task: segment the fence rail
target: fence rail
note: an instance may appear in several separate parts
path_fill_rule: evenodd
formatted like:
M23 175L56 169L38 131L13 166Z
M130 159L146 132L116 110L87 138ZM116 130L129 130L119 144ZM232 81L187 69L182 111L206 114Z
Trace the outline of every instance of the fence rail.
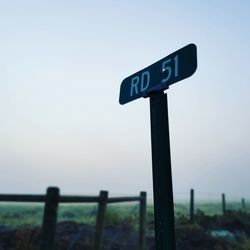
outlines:
M57 215L58 205L61 203L98 203L98 206L96 220L96 228L95 232L94 249L97 250L101 250L102 246L102 242L105 219L106 208L109 203L132 202L138 201L140 205L139 212L139 250L144 250L145 246L146 224L146 201L147 197L146 192L140 192L140 196L124 197L116 197L108 198L108 191L100 191L99 196L72 196L60 195L59 188L55 187L48 187L46 195L39 195L7 194L0 194L0 202L18 202L41 203L45 203L41 231L40 250L53 250L54 248L55 235L56 231Z
M45 202L46 196L44 195L25 195L5 194L0 194L0 201L3 202Z

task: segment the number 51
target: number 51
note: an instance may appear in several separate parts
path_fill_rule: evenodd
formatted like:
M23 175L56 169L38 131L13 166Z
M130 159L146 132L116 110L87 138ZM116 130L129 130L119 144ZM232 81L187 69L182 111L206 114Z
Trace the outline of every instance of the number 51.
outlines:
M172 60L172 58L168 59L164 61L163 60L162 67L162 71L163 73L167 72L167 77L161 80L162 83L166 83L170 78L172 74L172 69L170 65L168 65ZM174 62L174 77L178 77L178 55L177 55L173 58Z

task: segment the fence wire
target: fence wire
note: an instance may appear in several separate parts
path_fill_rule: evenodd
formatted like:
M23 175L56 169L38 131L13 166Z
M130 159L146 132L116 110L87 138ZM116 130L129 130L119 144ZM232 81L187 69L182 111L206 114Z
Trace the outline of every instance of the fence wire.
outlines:
M222 214L222 194L217 193L203 192L195 192L195 189L194 191L194 201L195 211L199 210L203 212L208 215ZM247 211L246 212L250 210L250 205L248 202L248 200L238 196L230 194L225 194L225 198L226 208L228 210L232 210L236 211L241 210ZM185 192L181 193L175 193L174 196L175 206L175 210L176 214L179 213L186 215L190 214L189 213L190 205L190 192Z

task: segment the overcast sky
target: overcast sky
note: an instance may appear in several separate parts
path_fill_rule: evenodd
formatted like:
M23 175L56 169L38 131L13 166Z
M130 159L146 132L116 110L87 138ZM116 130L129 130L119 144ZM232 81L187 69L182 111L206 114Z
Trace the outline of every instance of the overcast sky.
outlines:
M101 190L109 190L111 194L135 194L142 190L152 193L152 177L149 108L149 100L143 98L122 106L118 102L120 85L123 79L190 43L196 43L198 58L198 67L194 76L170 86L168 92L172 163L174 190L175 194L188 192L190 188L195 188L197 192L220 194L224 192L236 197L250 197L249 181L250 171L250 118L249 114L250 94L249 46L250 42L250 2L246 0L236 1L133 1L78 1L50 0L36 1L8 1L0 0L0 193L44 193L47 186L59 186L62 193L94 194Z

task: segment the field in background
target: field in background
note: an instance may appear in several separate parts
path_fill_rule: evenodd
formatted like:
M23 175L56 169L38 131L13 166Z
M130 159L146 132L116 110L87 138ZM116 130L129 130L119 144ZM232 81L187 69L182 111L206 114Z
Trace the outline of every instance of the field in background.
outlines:
M175 204L176 226L176 238L177 250L211 250L215 249L240 250L250 250L250 214L242 211L240 202L227 202L227 209L233 209L235 212L228 211L227 216L222 216L222 205L220 201L212 202L207 203L203 202L196 202L196 209L195 224L189 222L189 202L180 202ZM12 249L25 250L30 249L34 250L39 249L39 232L42 223L44 204L32 204L2 203L0 206L0 243L1 249L8 250ZM93 204L73 205L67 205L63 204L59 205L58 214L57 232L55 238L56 250L71 249L69 250L86 249L93 250L97 210L98 206ZM138 250L139 234L138 235L139 222L139 206L137 201L132 203L114 204L108 204L104 222L103 250L119 249L120 250ZM154 215L153 206L151 202L147 207L146 241L145 246L145 250L154 250ZM222 239L220 234L225 234ZM212 232L215 236L211 237Z
M40 204L16 204L6 203L4 204L0 204L0 224L14 227L21 225L34 225L38 226L41 225L44 205ZM68 220L91 225L95 224L97 208L97 205L59 205L58 214L58 222ZM138 218L138 212L139 206L137 203L133 204L116 205L108 205L105 220L105 225L114 224L118 224L126 220L132 222L133 220L136 225ZM217 202L199 202L195 203L195 211L200 210L207 215L218 215L222 214L222 207L221 202L215 201ZM176 204L175 205L175 216L183 215L187 217L189 216L189 202L181 202ZM236 211L242 209L241 202L227 202L227 209ZM147 207L147 214L148 220L153 220L153 205L149 204Z

